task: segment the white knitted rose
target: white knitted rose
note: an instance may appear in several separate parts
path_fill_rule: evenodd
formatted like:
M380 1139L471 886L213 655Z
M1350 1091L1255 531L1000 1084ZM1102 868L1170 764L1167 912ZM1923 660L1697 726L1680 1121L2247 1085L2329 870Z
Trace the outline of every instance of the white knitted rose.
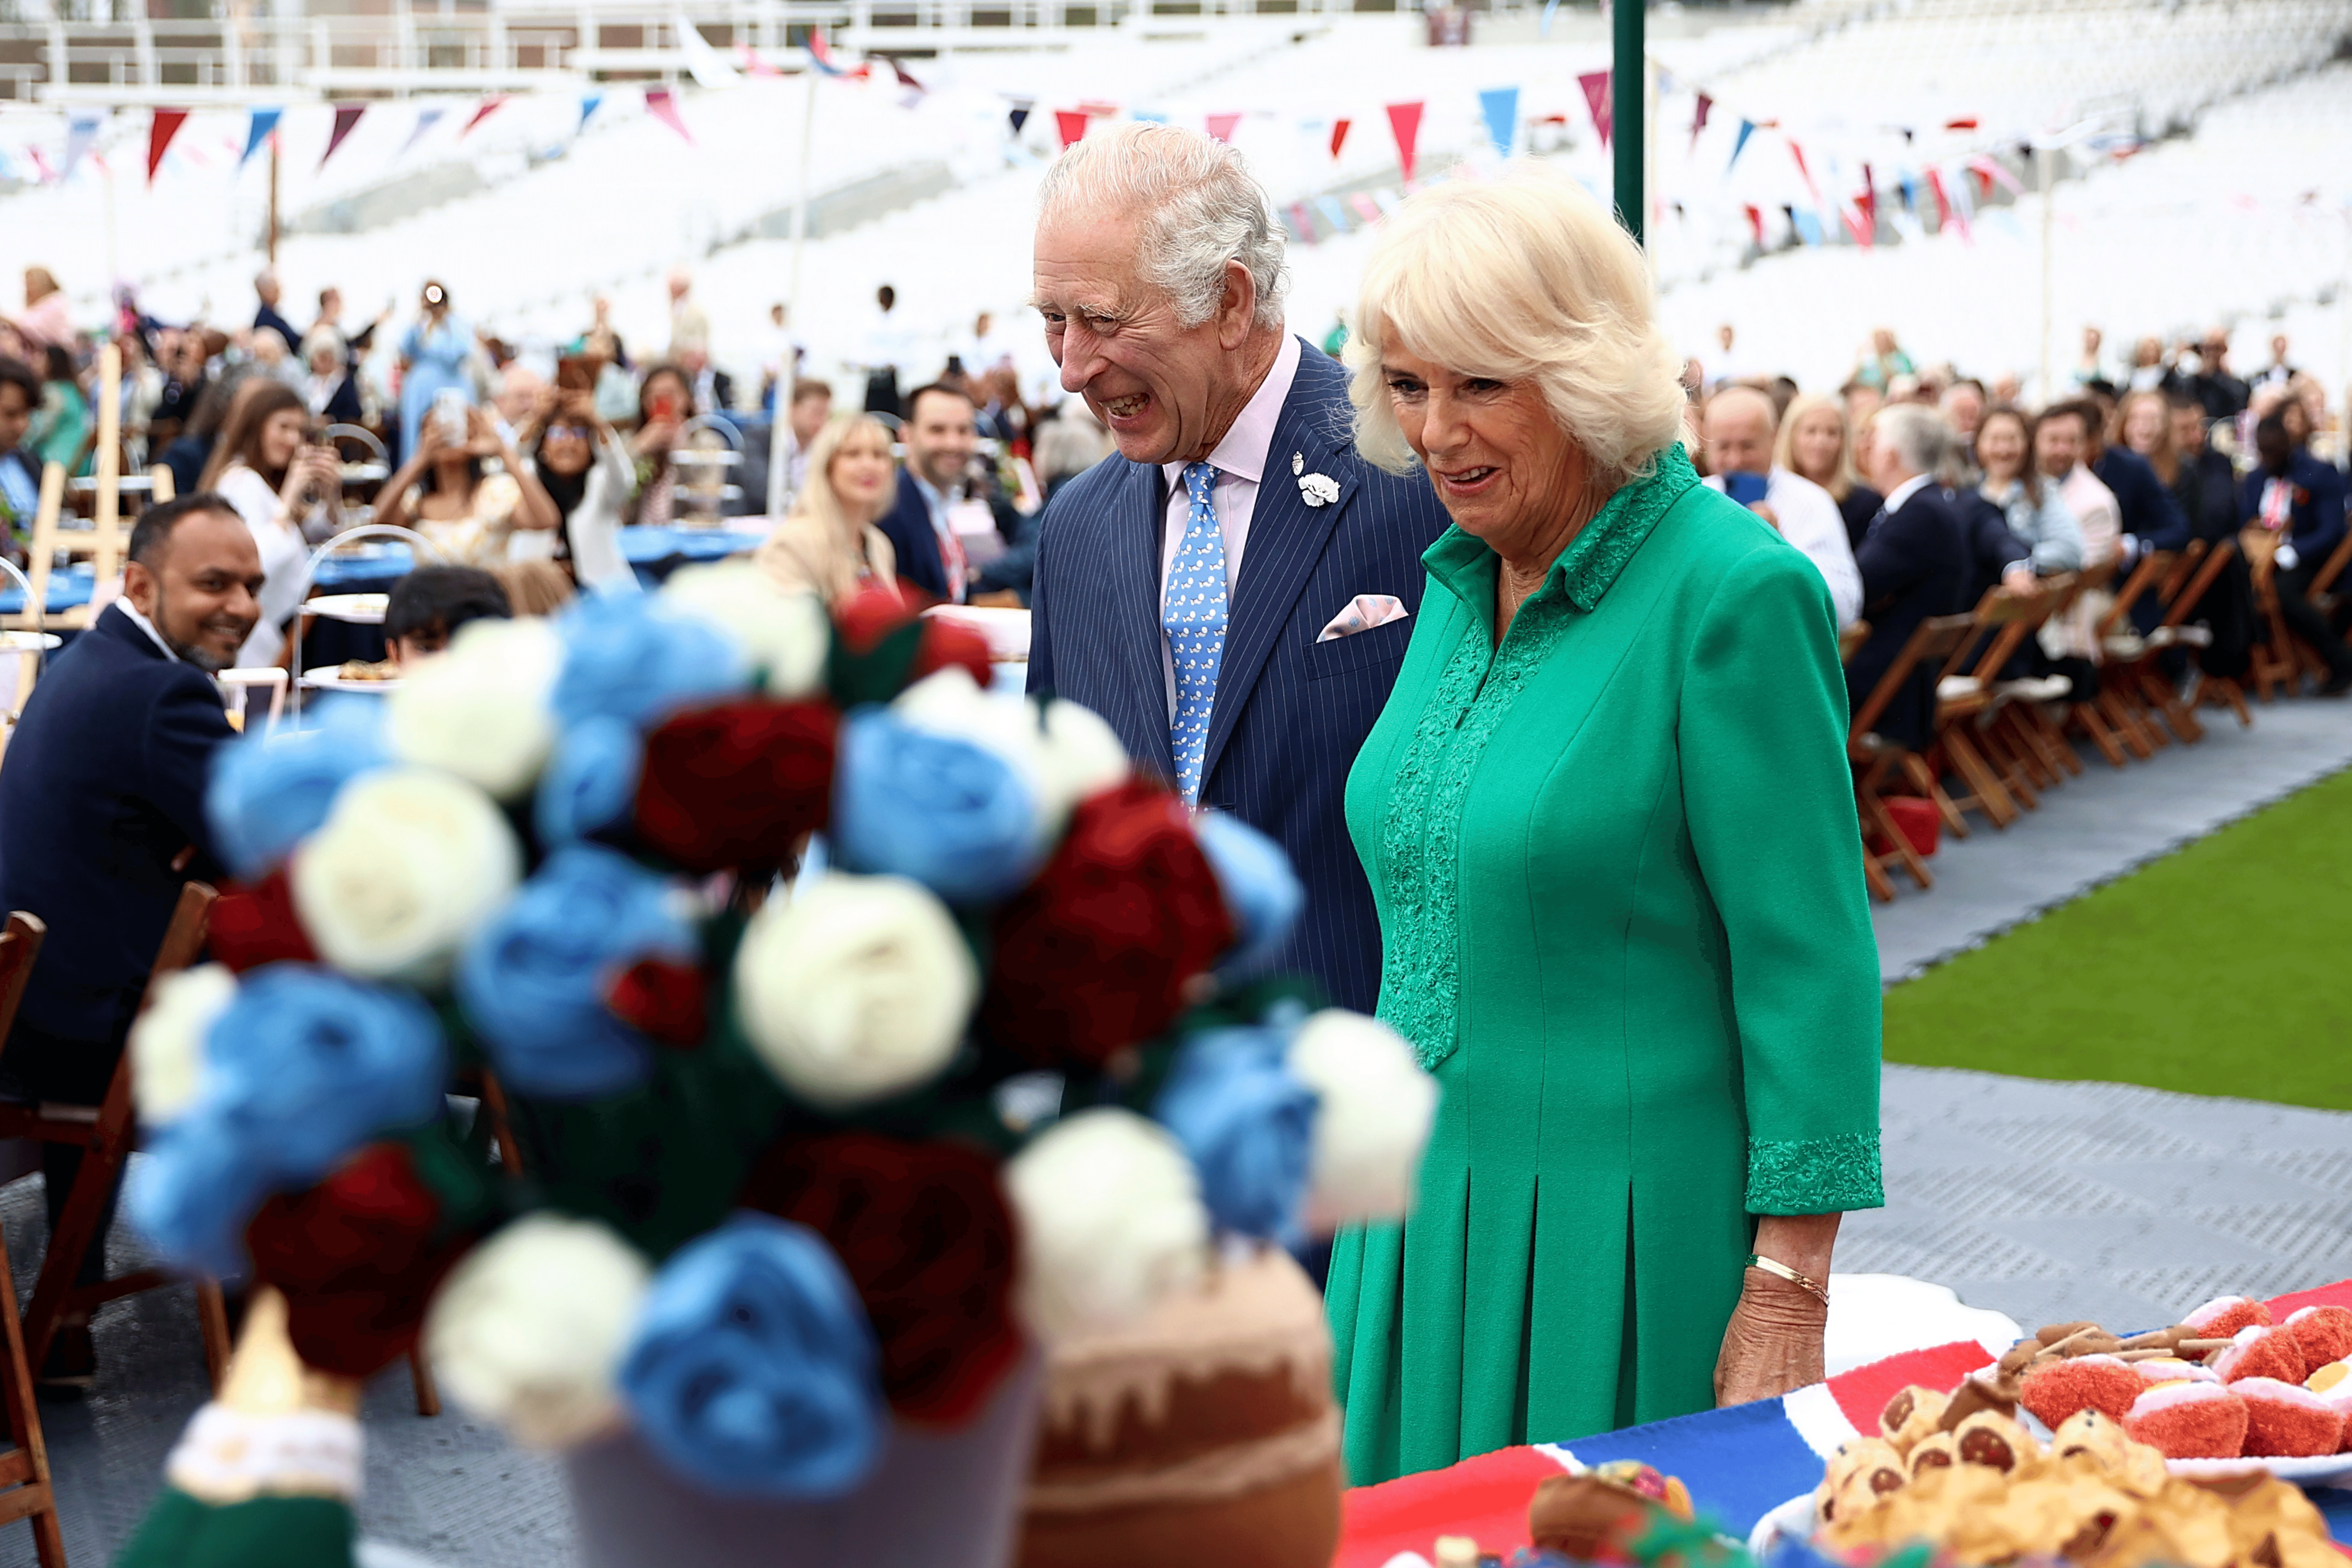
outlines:
M449 772L502 799L516 799L537 780L559 730L549 699L563 660L563 644L551 623L542 617L477 620L462 627L445 654L419 663L387 697L385 740L394 758Z
M449 773L422 767L400 767L368 773L343 787L323 826L299 847L291 866L290 885L300 924L326 962L357 975L429 984L445 974L457 947L514 893L520 876L521 854L510 826L487 795Z
M1419 1160L1430 1131L1438 1096L1436 1081L1420 1067L1409 1044L1391 1028L1368 1016L1338 1008L1316 1013L1300 1027L1286 1059L1293 1075L1321 1097L1315 1124L1305 1222L1311 1232L1328 1233L1345 1224L1402 1217L1410 1206Z
M1167 1297L1195 1283L1206 1259L1211 1227L1192 1168L1177 1141L1157 1124L1125 1110L1104 1108L1080 1111L1047 1130L1003 1167L1003 1189L1016 1218L1022 1254L1015 1304L1027 1326L1047 1344L1135 1321Z
M788 902L772 902L750 921L735 958L738 1017L751 1044L781 1083L811 1104L828 1109L850 1107L913 1089L939 1073L953 1054L979 991L978 967L944 905L928 890L904 878L826 875Z
M765 672L767 694L780 700L797 700L822 690L832 633L823 605L815 595L782 588L765 571L746 560L682 566L665 583L658 596L670 605L726 631L740 642L753 665Z
M205 1037L214 1024L234 1001L238 985L235 974L223 964L208 963L169 974L158 985L152 1004L132 1025L128 1042L133 1067L133 1088L139 1118L143 1126L160 1127L177 1118L196 1100L205 1058Z
M1055 700L1043 711L1048 800L1066 803L1059 807L1065 812L1078 802L1123 783L1133 770L1126 749L1108 722L1091 710L1072 701Z
M466 1408L499 1425L516 1441L529 1447L562 1447L593 1436L616 1420L619 1407L614 1378L651 1275L646 1260L614 1232L597 1223L541 1212L522 1217L496 1233L460 1261L438 1289L427 1310L423 1331L425 1349L442 1385Z

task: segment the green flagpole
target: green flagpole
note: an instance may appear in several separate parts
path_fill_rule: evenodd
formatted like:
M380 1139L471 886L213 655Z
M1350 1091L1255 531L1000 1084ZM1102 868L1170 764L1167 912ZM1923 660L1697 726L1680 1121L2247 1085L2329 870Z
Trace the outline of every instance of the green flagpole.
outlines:
M1613 54L1612 78L1612 130L1614 157L1614 202L1621 222L1638 243L1645 244L1644 142L1646 130L1644 15L1646 0L1612 0L1612 12Z

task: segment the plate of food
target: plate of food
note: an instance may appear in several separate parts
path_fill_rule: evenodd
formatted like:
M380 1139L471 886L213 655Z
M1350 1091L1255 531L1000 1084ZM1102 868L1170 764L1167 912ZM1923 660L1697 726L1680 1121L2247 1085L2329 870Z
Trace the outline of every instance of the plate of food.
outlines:
M400 683L400 666L394 661L374 662L354 659L334 666L313 667L304 672L302 685L313 689L361 691L382 694L397 689Z
M335 620L358 624L382 624L388 605L389 594L381 593L352 593L318 595L304 601L300 607L306 613Z

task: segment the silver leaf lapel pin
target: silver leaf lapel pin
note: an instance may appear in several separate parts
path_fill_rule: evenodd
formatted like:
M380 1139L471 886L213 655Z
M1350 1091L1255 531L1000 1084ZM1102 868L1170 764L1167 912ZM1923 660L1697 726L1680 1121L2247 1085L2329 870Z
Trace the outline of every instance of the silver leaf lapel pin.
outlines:
M1304 474L1304 464L1303 454L1295 451L1291 460L1291 470L1295 477Z

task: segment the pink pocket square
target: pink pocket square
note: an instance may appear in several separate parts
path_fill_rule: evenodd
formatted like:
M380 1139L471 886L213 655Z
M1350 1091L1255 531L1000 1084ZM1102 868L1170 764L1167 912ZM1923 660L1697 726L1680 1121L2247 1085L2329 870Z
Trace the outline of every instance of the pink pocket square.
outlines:
M1328 642L1390 623L1409 618L1409 613L1395 595L1365 594L1358 595L1320 631L1317 642Z

